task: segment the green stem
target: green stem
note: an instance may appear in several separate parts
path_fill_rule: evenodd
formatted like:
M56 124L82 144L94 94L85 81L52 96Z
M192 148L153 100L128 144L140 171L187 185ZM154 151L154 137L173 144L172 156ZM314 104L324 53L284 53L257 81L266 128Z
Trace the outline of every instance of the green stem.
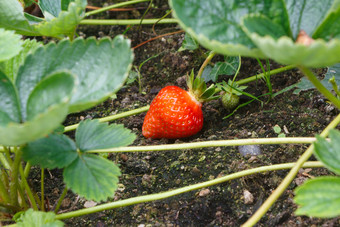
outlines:
M81 21L80 24L85 25L137 25L141 23L141 20L139 19L126 19L122 20L116 19L85 19ZM163 24L178 23L178 20L176 19L170 18L166 18L164 19L144 19L142 23L144 25L151 24L155 24L155 23L159 24Z
M104 204L93 207L56 215L56 219L64 219L71 218L110 209L127 206L135 204L153 201L163 199L170 197L187 192L211 186L242 177L253 174L258 173L277 170L288 169L293 167L295 163L286 163L280 164L259 167L247 170L242 171L218 178L204 182L195 184L161 193L153 194L142 196L135 197L119 201ZM308 168L323 167L322 163L317 161L305 163L303 167Z
M16 207L19 206L18 198L18 194L19 178L18 179L19 173L18 175L21 162L22 151L21 148L20 148L15 151L15 156L14 161L12 165L11 179L10 186L10 194L11 204Z
M23 183L23 185L25 189L29 199L30 199L30 202L34 210L38 210L38 207L36 201L32 192L30 188L26 179L24 171L22 166L20 166L19 171L20 171L21 179Z
M41 210L44 211L45 211L45 207L44 202L45 201L44 194L44 168L41 168Z
M272 205L281 195L293 180L298 172L299 170L310 157L313 153L314 147L313 143L301 156L280 184L271 194L267 199L255 213L243 226L245 227L248 226L254 226L269 209ZM320 136L325 138L328 134L330 129L332 129L336 127L340 122L340 113L323 131L320 135Z
M197 74L197 78L200 78L201 77L205 67L206 67L211 60L216 54L214 51L211 51L208 56L203 63L200 68Z
M54 213L57 213L58 212L62 202L67 193L68 190L67 187L65 187L62 194L61 195L55 208Z
M149 107L150 106L146 106L144 107L143 107L129 111L118 114L113 115L105 117L98 119L101 122L107 122L122 118L138 114L144 112L148 111ZM65 127L64 132L66 132L74 130L78 127L79 124L76 124L72 125Z
M201 142L196 142L177 144L152 145L148 146L137 146L121 147L105 149L91 150L87 151L87 153L105 153L109 152L113 153L124 152L137 152L160 151L174 150L187 149L193 149L209 147L232 146L244 145L267 144L302 144L309 143L307 144L313 143L316 139L313 137L288 137L280 138L274 137L276 138L260 138L246 139L224 140L207 141Z
M27 162L24 170L24 174L25 178L27 178L29 174L31 167L30 163L28 162Z
M3 153L1 153L0 156L0 162L5 169L9 170L10 169L10 165L8 161Z
M85 17L96 14L109 10L114 8L118 8L123 7L129 5L140 3L148 1L151 1L149 0L131 0L133 1L128 1L120 3L105 7L95 10L85 13Z
M239 57L239 62L238 67L235 73L233 78L231 86L232 85L233 85L237 76L238 76L241 66L241 57L239 54L238 59Z
M7 189L4 182L2 180L3 176L1 175L5 174L2 170L0 173L0 180L1 178L0 185L0 195L4 203L6 204L10 202L10 197L8 193Z
M235 82L239 85L242 85L247 83L252 82L258 79L263 78L264 78L266 74L272 75L280 73L286 71L290 70L297 67L296 65L289 65L287 66L272 70L269 72L263 73L246 78Z
M304 74L313 84L319 91L322 95L323 95L329 100L339 109L340 109L340 100L335 97L317 78L313 72L309 69L303 66L299 66L299 68Z
M9 170L10 168L10 171L13 164L13 161L11 157L10 151L11 147L4 146L3 149L4 147L4 151L8 162L10 166Z

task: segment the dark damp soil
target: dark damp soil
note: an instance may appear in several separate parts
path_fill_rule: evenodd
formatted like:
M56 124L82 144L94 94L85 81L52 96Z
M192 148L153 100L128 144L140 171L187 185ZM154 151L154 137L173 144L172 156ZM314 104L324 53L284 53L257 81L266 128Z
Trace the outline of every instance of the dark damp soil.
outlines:
M182 194L166 199L129 206L65 220L66 226L221 226L238 226L245 222L273 191L287 174L287 169L273 172L255 174L207 188ZM201 149L155 152L110 154L109 158L119 164L121 169L120 186L111 202L138 196L162 192L205 181L247 169L262 166L296 161L308 146L304 145L260 145L262 154L258 156L242 156L237 147L214 147ZM294 137L300 136L309 137L321 132L339 111L333 108L327 102L317 91L305 91L296 96L291 90L281 94L270 100L265 96L262 103L255 101L240 109L228 119L222 119L230 113L223 108L219 101L214 101L204 104L204 126L201 132L189 138L174 140L153 140L144 138L141 133L145 113L118 120L114 122L123 124L137 135L134 146L181 143L214 140L223 140L241 138L262 138L279 136L273 131L273 126L279 125L287 136ZM109 100L88 111L69 116L65 125L76 123L85 118L97 118L134 109L148 105L163 86L175 85L185 88L184 76L193 69L196 73L206 57L207 51L203 48L193 51L178 51L184 38L184 32L154 40L134 50L135 58L132 70L145 62L140 69L141 81L137 80L123 87L117 94L117 98ZM308 178L330 174L326 169L302 169L286 191L261 220L257 226L340 226L340 218L326 220L293 215L297 206L293 203L294 189ZM151 24L129 28L121 26L79 26L79 34L83 36L112 37L125 31L125 36L131 39L133 47L155 36ZM63 191L62 174L61 170L46 171L46 196L51 207ZM271 81L274 93L298 82L302 76L298 70L292 70L272 76ZM262 72L258 62L253 59L243 58L240 74L237 79L245 78ZM84 208L86 200L75 195L69 191L61 207L62 212ZM145 8L127 12L115 12L105 13L92 17L128 19L140 18L148 4L139 4ZM170 8L165 1L154 1L155 8L149 11L144 18L159 18ZM257 96L267 93L268 89L263 80L247 84L247 92ZM155 25L155 31L158 35L181 30L178 25ZM31 183L39 190L40 171L31 171ZM282 66L271 61L270 69L275 69ZM211 63L224 59L220 56L215 56ZM231 76L221 76L219 80L228 80ZM250 100L245 97L241 97L241 104ZM91 5L101 5L100 1L92 1ZM326 71L316 70L321 76Z

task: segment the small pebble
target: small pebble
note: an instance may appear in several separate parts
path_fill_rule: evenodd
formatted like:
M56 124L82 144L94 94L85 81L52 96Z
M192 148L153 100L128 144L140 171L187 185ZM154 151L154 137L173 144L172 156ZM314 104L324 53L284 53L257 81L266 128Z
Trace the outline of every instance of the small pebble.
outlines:
M242 156L248 156L246 155L256 156L262 154L260 147L257 145L243 145L238 147L239 151Z
M244 190L243 194L244 198L244 204L252 204L254 200L254 196L247 190Z
M210 190L208 189L204 189L200 191L198 195L199 197L203 197L209 195L210 194Z

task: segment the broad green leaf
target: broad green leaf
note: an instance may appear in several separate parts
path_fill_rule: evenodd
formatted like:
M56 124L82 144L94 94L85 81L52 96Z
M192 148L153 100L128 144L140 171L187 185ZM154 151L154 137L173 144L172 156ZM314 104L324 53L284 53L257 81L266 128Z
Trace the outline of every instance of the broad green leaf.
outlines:
M34 52L41 44L42 43L35 40L26 39L23 43L22 48L23 48L18 55L6 61L0 63L0 69L2 69L5 74L13 81L15 81L17 73L19 69L19 68L23 63L27 55Z
M330 130L329 135L331 141L329 142L325 139L319 136L317 136L317 142L314 143L315 149L314 148L315 155L317 159L323 162L327 168L334 172L338 174L340 174L340 132L336 130L332 129L334 130Z
M290 34L288 15L285 9L285 3L281 0L276 0L270 1L266 0L250 1L242 0L238 1L216 0L212 1L198 0L171 0L170 4L173 10L173 15L179 20L179 24L192 36L205 47L225 55L241 55L255 57L264 57L260 50L258 50L251 40L247 36L240 25L242 17L250 13L257 14L262 14L266 16L275 23L281 25L288 34Z
M93 37L86 40L79 38L72 42L68 40L63 40L57 44L51 43L44 47L39 48L31 55L27 57L24 64L19 70L16 82L16 85L19 89L19 94L23 107L27 101L28 97L34 86L47 75L57 71L67 69L77 76L79 83L76 90L71 99L71 103L70 112L75 112L87 109L103 101L119 90L126 79L132 62L133 56L130 46L130 42L121 36L118 36L113 40L106 38L96 41Z
M57 72L47 77L46 77L39 82L32 91L27 101L27 113L22 109L22 115L24 120L30 120L34 119L37 115L42 113L51 106L56 104L68 102L70 96L73 90L74 86L74 79L75 79L73 75L67 72Z
M39 34L35 29L30 26L28 21L27 20L24 15L23 9L21 5L18 0L1 0L0 3L0 27L11 30L15 30L16 31L20 34L27 35L39 35Z
M0 28L0 61L8 60L18 54L22 48L22 42L20 39L22 38L18 35L14 34L14 32L12 31L8 31L4 29Z
M63 35L69 35L67 36L73 35L75 29L82 19L83 19L85 8L87 4L86 0L76 0L70 3L67 11L61 11L61 4L59 6L59 10L52 10L53 12L48 13L54 14L58 13L58 17L52 18L43 22L34 25L34 28L42 35L59 37ZM48 9L53 8L54 4ZM54 2L53 0L48 2ZM60 0L58 2L60 4ZM46 15L46 10L45 13Z
M46 19L46 12L55 17L59 17L58 16L61 11L61 0L52 0L54 1L48 0L39 0L39 6L41 10L45 17Z
M17 123L21 121L20 110L19 102L17 98L17 92L13 84L10 80L5 74L0 71L0 127L2 127L8 125L11 121L17 122Z
M183 41L182 44L181 49L180 47L179 51L186 50L194 50L198 48L199 46L198 42L187 33L185 33L185 36Z
M60 103L60 104L49 107L45 112L35 117L33 120L22 123L23 124L12 122L5 127L0 126L0 144L7 146L16 145L21 145L33 141L42 137L50 133L60 125L65 119L67 115L69 106L68 103Z
M28 209L26 212L21 215L17 221L16 226L21 227L63 227L64 225L63 221L58 220L55 218L56 214L52 212L49 212L35 211L32 209Z
M327 13L332 7L334 0L321 0L323 1L317 0L285 0L287 9L289 16L290 25L293 35L293 37L295 40L300 30L304 30L309 36L312 36L317 27L318 27L324 18Z
M303 65L307 67L318 68L327 66L335 64L340 62L340 39L334 39L329 42L325 42L324 40L320 39L315 40L311 45L307 46L302 44L298 44L294 43L292 39L288 37L284 36L276 40L273 38L268 36L262 37L255 33L248 34L254 42L265 55L281 64L289 65L290 64Z
M32 91L33 91L29 99L25 100L28 102L28 107L25 102L23 106L15 108L18 104L17 98L14 88L9 87L10 80L4 77L3 83L9 83L1 90L5 91L3 100L8 100L7 105L11 105L8 111L13 111L11 112L4 112L8 114L17 113L14 111L20 111L23 123L19 123L19 119L11 119L11 122L7 122L7 124L0 126L0 144L5 145L19 145L36 140L50 133L62 123L68 113L70 96L73 89L73 76L66 72L56 72L48 77L36 86L34 84L33 89L26 87ZM26 106L28 110L27 114L29 121L26 121Z
M243 18L242 22L243 26L247 28L247 32L254 33L255 33L261 36L269 36L275 38L273 39L277 39L283 36L287 36L290 34L287 34L283 27L279 24L274 23L274 22L267 17L263 15L247 15Z
M335 81L338 86L338 89L340 89L340 63L339 63L327 68L327 71L324 77L321 81L322 84L329 90L333 90L333 85L328 81L334 76ZM315 86L305 77L303 77L300 82L299 81L296 85L297 89L292 93L297 94L299 93L299 92L311 89L315 89Z
M114 193L118 186L118 178L121 174L119 168L112 162L104 158L95 155L89 154L83 154L78 157L73 163L65 168L63 173L65 185L69 188L74 192L84 197L88 200L93 200L98 202L107 200L108 197L112 197Z
M123 125L113 124L109 125L103 122L102 123L97 120L85 120L80 123L76 131L76 144L80 151L85 152L89 150L110 148L130 145L136 138L135 134L131 133L130 129L125 129Z
M61 0L61 10L66 11L67 10L70 3L70 2L74 2L76 0Z
M75 143L65 135L51 134L46 137L27 144L23 149L23 159L30 162L30 164L34 165L38 165L42 168L54 169L55 168L64 168L70 164L78 157L77 153L77 149Z
M333 6L320 26L317 28L312 37L316 39L319 38L325 39L325 40L329 41L334 38L340 39L340 20L339 22L340 14L340 1L336 0L333 4L332 6ZM322 5L325 3L321 2L317 4L322 4L321 8L325 7Z
M206 82L211 81L215 82L217 81L219 76L222 75L233 75L237 70L239 63L239 57L226 57L224 62L217 62L212 68L208 68L207 71L203 72L202 77Z
M324 177L320 177L306 181L303 185L299 186L295 191L296 196L295 196L294 200L299 206L295 213L297 215L306 215L315 217L326 218L336 217L336 216L340 215L340 177L335 177L328 176Z

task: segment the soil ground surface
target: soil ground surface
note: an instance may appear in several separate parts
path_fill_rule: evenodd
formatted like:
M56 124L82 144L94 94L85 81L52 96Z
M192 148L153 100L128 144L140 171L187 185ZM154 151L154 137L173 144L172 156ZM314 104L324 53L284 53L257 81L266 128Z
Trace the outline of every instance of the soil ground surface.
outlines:
M246 221L280 183L288 171L282 170L272 172L260 173L237 179L203 189L182 194L167 199L124 207L66 220L66 226L226 226L239 226ZM262 155L254 156L241 156L238 147L215 147L200 149L154 152L109 154L109 158L119 164L121 169L120 187L111 201L116 201L137 196L162 192L205 181L247 169L262 166L296 161L308 146L304 145L260 145ZM321 132L338 113L317 91L305 91L295 96L291 90L281 94L270 100L266 97L262 98L263 103L255 101L240 109L228 119L222 119L230 113L222 107L219 100L203 104L204 120L204 127L198 134L189 138L173 140L162 139L158 140L147 139L142 136L141 130L145 113L121 119L113 122L123 124L137 135L134 146L182 143L213 140L228 140L232 139L278 137L272 128L276 125L280 126L288 137L311 137ZM133 65L138 68L140 64L150 58L140 69L141 81L136 80L122 88L117 94L117 98L108 100L102 104L87 111L69 116L64 125L76 123L85 118L98 118L134 109L148 105L163 86L175 85L185 88L184 76L193 69L196 73L206 57L207 50L203 48L193 51L178 51L184 38L184 32L156 39L134 50L135 58ZM316 169L302 169L286 191L256 226L340 226L340 219L319 219L293 215L297 207L293 201L294 189L308 178L330 174L324 167ZM126 31L125 36L132 40L132 47L156 36L151 25L134 26L130 28L121 26L83 26L78 29L80 35L101 37L106 36L113 37ZM52 170L46 172L46 197L52 207L63 190L62 170ZM272 76L271 80L274 93L298 82L302 76L296 69ZM139 4L144 8L126 12L111 12L93 16L93 18L130 19L141 18L148 4ZM242 58L242 64L238 80L263 72L255 59ZM84 208L86 200L78 197L69 191L61 207L62 212ZM154 1L154 8L147 13L145 18L161 18L169 8L166 1ZM268 89L263 79L247 84L247 92L257 96L267 93ZM155 33L159 35L181 30L176 24L155 25ZM40 171L31 171L31 182L39 192ZM101 6L101 1L91 1L89 5ZM270 68L275 69L283 66L271 62ZM222 59L222 56L214 56L212 64ZM228 80L231 76L220 76L219 81ZM247 102L249 98L241 96L241 103ZM321 77L326 70L317 70Z

